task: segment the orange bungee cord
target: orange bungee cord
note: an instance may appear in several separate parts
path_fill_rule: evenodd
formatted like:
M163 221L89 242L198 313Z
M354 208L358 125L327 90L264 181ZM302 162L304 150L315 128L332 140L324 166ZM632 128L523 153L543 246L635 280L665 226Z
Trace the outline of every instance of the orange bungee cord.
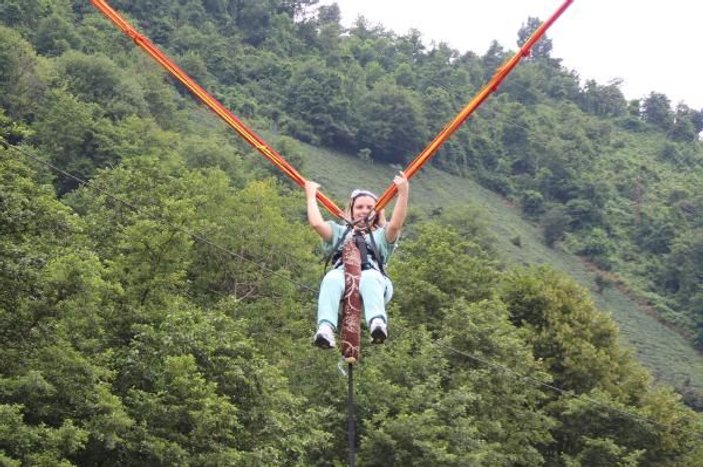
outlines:
M103 0L91 0L91 4L112 22L163 67L182 84L191 91L193 95L209 108L234 130L250 145L296 183L303 188L306 181L298 171L260 137L242 122L218 101L207 92L162 52L148 39L137 31L121 16ZM331 214L339 218L344 218L344 212L330 199L318 190L316 197L324 205Z
M405 175L408 180L414 176L430 158L434 156L440 147L468 118L498 87L501 83L520 61L524 57L529 55L534 44L544 35L546 31L561 15L570 5L574 0L566 0L552 16L538 27L515 55L501 66L490 80L458 115L444 127L436 137L428 145L404 170ZM387 190L380 196L371 214L371 218L388 204L398 192L395 184L391 184Z

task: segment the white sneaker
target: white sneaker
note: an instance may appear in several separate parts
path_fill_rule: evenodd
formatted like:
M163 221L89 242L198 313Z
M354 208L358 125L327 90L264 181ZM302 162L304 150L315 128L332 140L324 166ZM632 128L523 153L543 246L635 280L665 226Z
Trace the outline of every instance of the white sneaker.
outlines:
M317 331L313 338L313 343L314 345L323 349L329 349L334 348L336 344L335 339L334 331L332 327L328 323L324 323L319 326Z
M386 322L380 318L374 318L371 322L369 326L369 330L372 338L372 343L379 344L384 342L388 335Z

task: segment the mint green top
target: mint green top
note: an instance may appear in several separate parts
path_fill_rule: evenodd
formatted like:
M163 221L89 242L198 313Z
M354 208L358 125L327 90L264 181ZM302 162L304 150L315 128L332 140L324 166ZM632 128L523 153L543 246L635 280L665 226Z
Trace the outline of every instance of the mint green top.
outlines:
M385 228L381 227L372 232L373 238L378 252L384 261L384 267L395 248L396 243L389 243L386 238L385 232ZM340 238L348 228L345 225L339 224L333 221L326 221L332 227L332 238L328 241L323 241L323 251L325 255L329 254L334 246L338 243ZM366 233L365 238L367 244L371 245L370 234ZM369 253L368 257L370 262L372 262L378 269L378 266ZM347 238L352 237L352 231L348 231ZM339 246L343 245L343 241Z

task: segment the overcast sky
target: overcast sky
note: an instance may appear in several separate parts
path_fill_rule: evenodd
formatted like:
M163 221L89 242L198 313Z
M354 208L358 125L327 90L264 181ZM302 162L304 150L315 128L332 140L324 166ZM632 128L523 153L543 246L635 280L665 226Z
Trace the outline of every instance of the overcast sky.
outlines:
M582 81L593 78L602 86L617 78L624 80L621 89L627 99L643 98L653 91L668 95L673 106L682 101L693 109L703 110L703 66L701 62L703 37L700 33L703 16L699 12L701 5L698 0L672 0L653 2L642 0L575 0L547 33L553 44L552 57L562 59L562 65L577 72ZM404 35L411 27L420 30L425 44L442 41L461 51L471 51L483 55L494 38L506 49L516 51L517 32L530 15L544 21L558 9L563 0L344 0L335 0L341 9L343 26L350 26L359 14L374 24L381 24L388 30ZM334 0L321 0L320 4L331 4Z

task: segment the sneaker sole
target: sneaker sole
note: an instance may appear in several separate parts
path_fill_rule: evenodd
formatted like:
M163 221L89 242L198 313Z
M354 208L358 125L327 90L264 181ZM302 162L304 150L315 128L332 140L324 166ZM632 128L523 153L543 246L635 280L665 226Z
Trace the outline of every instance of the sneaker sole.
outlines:
M325 350L332 349L333 347L327 339L320 335L318 335L313 342L313 345L320 348Z
M371 333L372 341L373 344L382 344L386 340L387 336L381 329L376 329Z

